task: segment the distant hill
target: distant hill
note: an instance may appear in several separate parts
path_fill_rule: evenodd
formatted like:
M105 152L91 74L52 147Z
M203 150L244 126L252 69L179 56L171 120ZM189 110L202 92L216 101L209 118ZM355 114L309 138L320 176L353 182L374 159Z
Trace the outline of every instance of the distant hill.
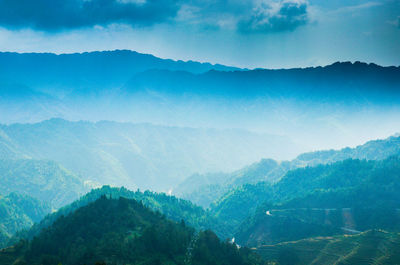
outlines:
M350 235L330 237L319 237L271 245L260 246L256 250L263 258L280 265L301 265L318 264L322 265L339 264L400 264L400 235L397 233L390 233L379 230L371 230L355 235Z
M261 260L247 249L240 249L229 243L223 243L210 231L200 232L197 236L192 228L186 226L184 222L173 222L168 220L160 214L152 211L139 202L123 198L115 199L108 199L104 196L99 199L78 209L69 215L58 218L48 229L44 229L38 236L28 243L21 243L11 248L6 249L0 252L0 264L13 259L21 264L94 264L99 261L108 264L181 264L226 264L251 265L262 264Z
M230 173L195 174L186 179L173 190L176 195L189 200L204 207L209 207L212 203L221 204L225 199L217 200L230 190L245 184L256 184L260 182L274 183L278 181L290 170L307 166L314 166L322 164L328 164L348 159L381 160L391 156L400 154L400 136L393 136L386 139L370 141L354 148L346 148L339 150L330 150L304 153L293 159L295 160L278 162L271 159L264 159L257 163L247 166L240 170Z
M54 161L43 160L25 159L4 160L0 160L0 194L7 194L11 192L17 192L23 194L27 194L48 204L54 209L59 208L75 200L85 193L88 189L78 177Z
M4 247L9 239L11 238L14 233L22 229L27 229L31 227L33 223L38 222L47 214L51 211L50 206L35 199L26 195L22 195L15 193L11 193L6 196L0 196L0 248Z
M8 124L17 123L34 123L56 117L74 121L81 120L97 121L102 120L127 121L137 123L145 122L176 126L218 128L243 128L288 136L293 140L305 145L301 150L320 149L324 146L347 146L359 138L360 128L366 128L362 139L382 136L393 130L393 124L389 122L392 116L398 116L400 110L399 105L400 67L381 67L375 64L340 62L323 67L272 70L266 69L249 70L216 65L166 60L129 51L110 51L78 54L30 54L0 53L0 122ZM276 159L291 159L300 152L292 152L290 156L281 157L269 156ZM363 120L366 115L370 123Z
M239 98L246 100L257 98L261 98L265 100L277 98L296 99L307 102L313 102L317 100L324 100L326 104L330 102L365 103L370 100L376 104L382 100L394 103L394 99L388 95L396 95L397 99L400 95L399 87L400 83L400 67L386 67L358 62L338 62L324 67L317 67L273 70L267 69L258 69L246 71L219 71L213 70L200 74L162 69L150 70L138 73L125 85L124 91L134 92L147 90L156 91L161 94L182 96L195 95L206 97L212 96L218 98L228 98L232 100Z
M255 133L238 129L209 129L112 122L72 122L60 119L53 119L39 123L24 124L0 125L0 157L31 158L39 160L51 160L60 164L78 176L82 181L96 186L105 185L124 186L134 189L138 188L167 191L176 185L186 176L197 172L218 171L222 170L226 171L239 168L262 157L279 154L290 153L295 153L296 147L288 138L266 134Z
M140 115L133 115L144 106L142 105L131 112L132 106L138 106L130 101L112 100L114 96L120 94L119 90L134 74L153 69L162 69L174 71L185 71L198 74L213 70L230 71L243 69L216 64L202 63L190 61L184 62L158 58L152 55L143 54L127 50L116 50L112 51L92 52L68 54L36 53L22 53L0 52L0 123L31 122L36 122L55 117L59 117L76 120L112 120L125 120L130 117L129 121L147 121L140 119ZM119 110L125 104L124 111ZM104 111L98 110L99 105ZM113 111L116 107L119 111ZM154 119L149 122L156 122Z
M255 184L261 181L265 181L269 183L273 183L279 180L287 171L290 167L290 163L280 163L271 159L262 159L260 162L254 163L239 170L229 173L219 173L199 174L195 174L187 178L174 189L174 193L178 196L191 201L206 208L230 190L245 184Z
M20 53L0 52L0 80L4 80L10 83L23 84L35 90L44 91L51 88L54 94L59 89L64 89L69 92L71 88L81 92L89 90L119 87L125 83L133 74L151 69L162 69L186 71L196 73L202 73L213 69L225 71L239 70L239 68L188 61L188 62L163 59L150 55L127 50L117 50L113 51L92 52L68 54L36 53Z

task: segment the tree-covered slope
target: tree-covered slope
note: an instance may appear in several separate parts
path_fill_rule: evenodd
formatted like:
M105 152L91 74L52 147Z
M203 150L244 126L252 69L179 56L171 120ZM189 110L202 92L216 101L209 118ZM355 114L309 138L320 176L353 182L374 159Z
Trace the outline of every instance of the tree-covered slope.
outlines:
M374 264L378 265L389 264L400 264L400 235L397 233L390 233L380 230L371 230L355 235L350 235L330 237L319 237L271 245L260 246L256 250L263 258L280 265L303 265L317 264L321 265L342 264Z
M223 243L211 232L202 232L196 235L193 229L185 225L183 221L179 222L168 221L161 213L151 211L140 202L123 198L115 199L107 199L105 196L85 206L66 216L61 216L48 228L43 230L39 235L29 242L20 244L10 249L0 252L0 263L10 260L10 256L14 255L20 264L94 264L99 261L108 264L185 264L189 263L194 264L263 264L260 260L247 249L240 249L229 243ZM22 255L18 256L22 251Z
M237 231L236 236L240 242L250 245L255 245L265 242L278 242L284 239L292 240L308 236L295 234L292 238L284 238L291 231L280 225L282 233L280 236L271 237L271 231L277 232L277 227L272 225L276 223L281 224L288 221L294 225L300 222L302 226L312 225L316 227L325 225L325 230L333 233L344 232L342 228L349 230L362 231L373 228L382 228L392 230L398 230L399 218L397 210L400 206L400 198L398 193L400 180L400 158L396 156L380 161L352 160L341 161L331 164L297 169L289 172L277 183L273 185L262 183L255 185L246 185L227 194L212 209L213 214L228 223L242 224Z
M49 204L55 209L59 208L77 199L88 189L84 187L84 183L75 175L54 161L29 159L4 160L0 160L0 194L7 194L11 192L16 192L29 195Z
M373 140L361 145L354 148L345 148L338 150L332 150L312 152L302 154L297 157L294 161L295 163L302 164L311 165L326 164L353 158L351 159L382 160L388 157L400 154L400 137L398 134L385 139L377 140Z
M219 204L223 203L230 194L237 194L239 191L229 191L245 184L256 184L259 182L274 183L280 180L288 171L308 166L314 166L328 164L348 159L381 160L391 156L400 154L400 136L393 136L386 139L370 141L354 148L346 148L339 150L332 150L312 152L301 154L296 159L289 161L278 162L271 159L265 159L232 173L195 174L189 177L180 184L175 191L176 195L183 198L188 199L204 207L209 207L212 203ZM247 186L238 190L244 190L251 187Z
M93 190L78 200L45 217L41 222L36 224L30 229L26 231L22 231L13 238L13 242L17 242L21 238L32 238L41 232L40 231L50 226L61 216L65 216L86 205L97 200L103 195L113 198L119 198L121 197L140 201L146 206L153 210L161 213L171 220L178 221L183 220L189 225L197 230L203 230L212 229L220 238L225 239L232 236L232 231L207 211L202 208L191 203L191 202L161 193L157 193L148 191L142 192L138 191L134 192L124 188L113 188L109 186L104 186L101 188Z
M31 227L33 223L38 222L47 214L52 210L49 205L42 203L36 199L33 198L26 195L22 195L15 193L11 193L6 196L0 196L0 248L4 247L13 234L18 231L22 229L27 229Z

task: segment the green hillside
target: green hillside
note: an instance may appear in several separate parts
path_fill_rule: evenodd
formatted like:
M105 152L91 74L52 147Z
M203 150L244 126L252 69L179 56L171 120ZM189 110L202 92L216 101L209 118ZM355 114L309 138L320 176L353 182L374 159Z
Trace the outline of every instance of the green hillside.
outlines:
M23 242L0 252L0 264L5 264L14 259L20 264L82 264L94 264L99 261L108 264L188 264L225 264L250 265L262 264L258 257L245 248L239 248L229 243L223 243L210 231L195 233L195 230L185 225L183 221L179 222L169 221L160 213L152 211L140 202L123 198L115 199L107 199L105 196L85 206L66 216L62 215L48 228L44 229L39 235L29 242Z
M56 209L73 201L83 194L88 189L84 187L83 182L75 175L54 161L27 159L4 160L0 160L0 194L7 194L11 192L15 192L27 194L49 204Z
M355 235L349 235L330 237L319 237L289 242L282 243L274 245L267 245L259 247L256 250L264 259L276 262L276 264L285 265L302 264L306 265L315 264L321 265L342 264L372 264L376 265L383 264L400 264L400 234L396 233L390 233L380 230L371 230Z
M143 192L137 191L131 191L125 188L117 188L108 186L104 186L101 188L93 190L78 200L45 217L40 223L34 225L30 230L21 232L13 238L13 242L17 242L21 238L30 239L40 233L40 231L52 225L59 217L68 215L81 207L85 206L105 195L112 198L118 198L122 197L135 200L140 201L146 206L153 210L161 213L171 220L178 221L184 220L189 225L193 227L197 230L203 230L212 229L220 238L225 239L232 236L232 231L207 211L202 208L191 203L191 202L161 193L157 193L148 191Z
M332 150L312 152L302 154L292 161L288 161L278 162L271 159L264 159L260 161L235 172L229 173L195 174L189 177L185 180L175 189L175 193L182 198L188 199L204 207L208 207L213 203L220 203L219 197L225 198L224 194L235 188L245 184L256 184L260 182L274 183L280 180L289 171L298 168L328 164L349 159L382 160L394 155L400 154L400 136L394 136L383 140L378 140L370 141L354 148L346 148L339 150Z
M309 233L291 234L290 230L281 225L280 231L274 224L286 224L297 228L311 226L322 231L327 231L331 234L344 232L342 228L358 231L363 231L374 228L380 228L398 231L400 199L398 191L400 180L400 157L391 157L382 161L346 160L327 165L297 169L289 172L277 183L273 185L262 183L254 185L245 185L228 193L214 205L211 212L227 225L234 224L233 228L237 228L236 236L239 243L250 245L256 245L266 242L270 243L303 238L311 236L322 235L312 229ZM294 229L295 233L300 229ZM265 213L269 210L269 215Z
M12 193L6 196L0 196L0 248L5 246L7 242L13 234L19 230L23 229L27 229L31 227L34 222L39 222L44 216L50 212L50 207L33 198L26 195L21 195L16 193Z

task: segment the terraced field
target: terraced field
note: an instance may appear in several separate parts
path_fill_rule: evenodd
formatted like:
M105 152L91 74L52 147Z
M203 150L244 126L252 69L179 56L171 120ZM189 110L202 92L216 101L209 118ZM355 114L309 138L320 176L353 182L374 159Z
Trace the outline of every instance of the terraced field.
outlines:
M338 264L400 264L400 234L396 233L391 233L380 230L372 230L354 235L347 235L331 237L319 237L289 242L282 243L274 245L266 245L255 249L264 258L269 261L274 261L281 265L288 264L328 264L326 265Z

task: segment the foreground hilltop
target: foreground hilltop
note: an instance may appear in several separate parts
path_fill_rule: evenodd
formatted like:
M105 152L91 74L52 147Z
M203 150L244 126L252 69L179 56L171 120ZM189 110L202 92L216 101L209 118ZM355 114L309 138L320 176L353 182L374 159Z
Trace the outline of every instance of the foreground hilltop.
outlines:
M233 244L220 242L217 236L210 231L195 233L194 229L187 227L183 221L179 222L168 221L161 213L151 211L140 202L123 198L109 199L104 196L94 202L80 208L68 215L59 217L50 227L42 230L40 234L29 242L23 241L12 247L0 251L0 264L71 264L93 264L97 263L116 264L188 264L223 264L252 265L263 264L258 257L246 248L238 248Z

